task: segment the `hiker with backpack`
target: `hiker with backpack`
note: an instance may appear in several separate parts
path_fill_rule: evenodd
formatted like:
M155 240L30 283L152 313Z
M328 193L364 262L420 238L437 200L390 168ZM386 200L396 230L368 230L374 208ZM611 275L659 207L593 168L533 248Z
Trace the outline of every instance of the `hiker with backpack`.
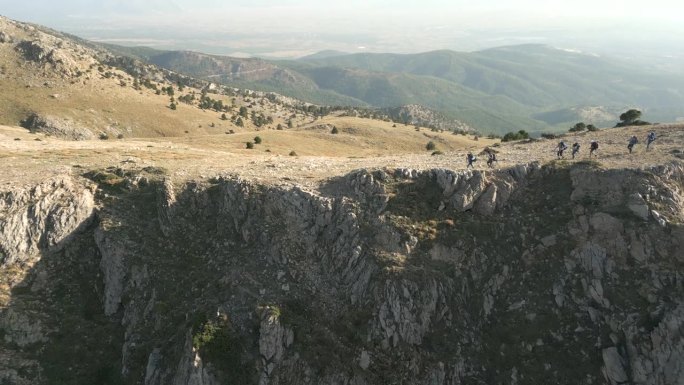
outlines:
M467 168L471 167L474 168L474 167L473 163L477 160L475 156L471 153L469 152L467 155L466 159L467 161Z
M589 152L590 158L594 152L598 150L599 146L598 142L594 140L593 139L590 143L590 154Z
M577 142L575 142L572 146L572 159L575 159L575 155L579 152L580 146L581 145Z
M647 139L647 151L649 148L651 143L656 140L656 136L655 132L652 131L648 134Z
M563 157L563 153L567 148L566 143L565 145L564 141L560 141L557 147L557 155L558 159L564 158Z
M487 164L490 168L492 168L494 167L492 163L497 162L496 155L493 151L490 151L486 153L488 157Z
M629 153L631 154L634 146L635 145L638 143L638 140L636 136L632 136L629 141L628 146Z

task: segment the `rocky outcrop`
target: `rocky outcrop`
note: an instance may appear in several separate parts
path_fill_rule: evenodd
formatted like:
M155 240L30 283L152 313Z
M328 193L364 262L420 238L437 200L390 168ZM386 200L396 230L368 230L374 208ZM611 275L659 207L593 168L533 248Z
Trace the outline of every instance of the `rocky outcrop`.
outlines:
M259 384L267 384L271 383L269 377L273 371L283 359L285 354L285 349L291 346L294 340L294 335L292 330L285 328L280 322L280 316L277 310L273 308L267 307L261 311L261 320L259 332L259 352L261 356L261 371L259 380Z
M29 129L32 132L43 133L46 135L69 140L86 140L95 139L95 135L91 131L86 128L78 126L68 120L51 116L43 116L33 113L21 122L22 127Z
M91 278L102 303L97 309L122 327L120 339L106 342L120 345L120 380L125 383L210 385L232 381L261 384L377 384L406 382L439 385L469 383L595 383L674 384L684 382L683 285L681 263L684 175L679 164L656 170L599 170L580 165L570 169L532 164L495 172L436 170L360 170L327 182L314 190L290 184L270 185L230 177L176 184L170 180L130 185L130 190L103 202L98 223L88 231L101 274ZM5 340L26 346L55 343L48 327L51 315L12 309L4 313Z
M204 364L197 350L192 347L192 336L188 333L185 342L181 358L174 370L176 374L171 383L174 385L217 385L221 384ZM154 371L148 372L149 378L146 374L146 379L145 384L159 384L164 382L158 382ZM156 357L151 356L150 361Z
M40 28L36 28L24 24L11 22L18 28L22 28L26 33L22 39L15 45L15 49L23 55L25 59L40 67L47 68L55 71L59 75L65 78L78 76L92 64L96 63L96 51L54 32L50 33L43 32Z
M23 313L19 313L10 308L7 311L0 313L0 330L4 331L4 343L15 344L22 348L35 344L47 342L46 336L40 321L40 314L36 312L32 314Z
M95 239L100 253L102 257L100 264L104 279L104 311L106 315L111 315L117 312L120 306L125 284L125 280L127 272L126 263L126 256L131 250L130 245L123 244L121 238L109 237L111 235L99 228L95 231Z
M40 258L40 253L55 250L75 234L78 228L86 225L93 217L95 205L94 196L91 186L85 185L69 176L64 175L52 178L34 187L25 189L15 189L0 193L0 266L6 266L14 263L27 262L32 259Z
M11 35L4 31L0 31L0 43L13 43L13 39Z
M394 121L409 125L415 125L425 127L433 127L437 129L455 131L471 131L474 129L466 123L458 120L448 118L435 110L415 104L383 109Z

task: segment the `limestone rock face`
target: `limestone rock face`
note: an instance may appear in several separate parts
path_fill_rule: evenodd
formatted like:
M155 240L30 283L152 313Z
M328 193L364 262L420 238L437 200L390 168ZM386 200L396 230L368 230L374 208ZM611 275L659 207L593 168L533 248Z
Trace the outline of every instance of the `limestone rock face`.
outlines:
M279 314L271 308L265 308L261 316L261 323L259 333L259 350L261 357L261 361L262 370L259 381L260 384L270 384L269 377L272 373L274 368L283 360L286 348L291 346L294 339L294 335L292 331L282 326L279 319Z
M32 31L30 40L23 40L16 44L15 49L21 53L28 60L39 66L48 67L65 77L72 77L77 75L81 71L85 70L89 64L94 62L93 55L95 51L89 51L91 59L82 59L88 56L84 55L88 50L70 41L38 31Z
M78 383L93 372L81 368L101 362L105 345L117 347L101 372L127 384L213 385L225 383L359 385L402 383L445 385L472 383L533 383L678 384L684 382L684 287L681 273L684 213L684 172L678 164L656 170L599 170L580 165L567 168L532 164L494 172L408 169L359 170L315 186L260 182L228 177L202 181L175 182L168 178L137 184L113 197L93 193L85 182L69 178L47 181L31 189L7 191L0 196L3 267L37 258L46 249L49 256L10 292L0 315L0 357L14 372L0 370L0 379L30 383L16 368L31 367L46 375L31 382L44 385L54 379L53 366L38 352L64 349L61 324L83 318L84 334L110 327L114 330L87 356L68 376ZM75 268L90 272L62 281L55 272L69 258L78 260ZM69 284L91 294L89 302L79 307ZM42 310L54 307L53 301L71 311L58 317ZM97 195L97 220L81 232L75 230L92 216Z
M0 193L0 266L5 266L16 263L26 262L40 258L40 253L58 249L65 242L81 227L86 225L93 217L95 203L91 187L85 187L68 176L56 176L34 187L25 189L20 188Z
M24 313L19 313L10 309L0 314L0 327L4 332L4 339L5 343L15 344L23 348L35 344L47 342L46 336L40 321L35 313L33 315Z
M175 370L175 376L172 382L173 385L219 385L220 383L211 373L209 369L205 366L201 358L192 345L192 339L190 334L188 334L183 348L183 352ZM152 381L157 378L151 378L146 384L160 384L163 382L158 382Z
M106 315L111 315L117 312L120 306L124 288L127 271L125 263L126 261L126 254L131 251L121 240L113 237L101 229L95 231L95 238L99 251L102 256L100 265L104 278L104 311Z

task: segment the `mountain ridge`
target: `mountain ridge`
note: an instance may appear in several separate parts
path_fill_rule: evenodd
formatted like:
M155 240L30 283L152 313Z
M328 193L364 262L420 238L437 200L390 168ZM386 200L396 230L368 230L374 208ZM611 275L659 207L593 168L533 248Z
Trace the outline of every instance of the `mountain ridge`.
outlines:
M684 101L684 74L666 72L655 74L618 63L620 59L610 59L542 45L526 45L502 47L467 53L445 50L414 54L356 53L352 54L305 58L291 61L266 61L262 59L240 59L209 55L213 60L259 66L263 75L253 79L225 65L220 74L225 82L264 90L271 89L286 94L298 91L298 97L311 102L321 102L334 95L345 97L336 101L382 107L394 107L407 104L422 104L484 131L489 129L499 132L521 128L537 131L569 126L575 119L562 119L564 115L554 116L546 120L538 119L559 110L570 111L586 108L604 108L614 115L627 108L638 107L657 121L672 121L684 116L681 106ZM163 56L150 57L150 61L163 67L186 73L202 74L182 62L169 59L181 53L168 53ZM609 125L610 121L591 121L596 125ZM205 55L184 51L183 55Z

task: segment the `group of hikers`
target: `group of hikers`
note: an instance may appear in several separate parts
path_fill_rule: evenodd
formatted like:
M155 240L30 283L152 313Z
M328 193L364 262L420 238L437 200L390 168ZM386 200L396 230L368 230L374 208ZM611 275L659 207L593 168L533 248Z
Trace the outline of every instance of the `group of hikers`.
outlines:
M560 141L556 148L557 150L556 154L558 159L564 159L564 151L568 148L564 141ZM598 150L599 146L598 141L592 140L590 143L590 149L589 156L591 157L596 150ZM573 159L575 159L575 155L579 152L581 146L578 142L574 142L572 146L572 150L571 154Z
M488 167L493 168L494 166L494 162L497 162L496 153L490 149L488 148L484 150L488 158L487 163ZM474 163L477 159L473 154L469 152L466 157L467 163L467 168L474 168Z
M564 141L560 141L556 148L557 152L556 152L558 159L564 159L564 151L568 148ZM630 154L631 154L634 147L638 142L638 138L634 135L629 139L627 148ZM651 144L656 140L656 136L655 132L651 131L647 136L647 149L649 149ZM593 139L590 143L590 151L589 156L591 157L596 150L598 150L598 142ZM580 151L580 144L576 141L572 146L572 159L574 159L576 154Z
M638 141L637 137L633 135L630 139L628 143L628 147L629 153L632 153L633 148L638 142ZM656 136L655 132L650 132L647 136L647 147L645 148L649 149L652 142L656 140Z
M487 156L487 167L494 168L494 162L497 162L496 153L488 148L483 151ZM564 159L564 151L568 148L564 141L560 141L556 147L556 154L558 159ZM470 152L466 155L467 168L474 168L474 163L478 159ZM638 138L634 135L629 139L627 147L630 154L631 154L634 147L638 142ZM652 130L646 137L647 144L646 149L648 150L651 144L656 140L656 134ZM599 147L599 142L593 139L590 143L590 147L589 156L592 157L595 151L597 151ZM575 159L576 154L579 153L581 145L577 142L572 144L572 159Z

